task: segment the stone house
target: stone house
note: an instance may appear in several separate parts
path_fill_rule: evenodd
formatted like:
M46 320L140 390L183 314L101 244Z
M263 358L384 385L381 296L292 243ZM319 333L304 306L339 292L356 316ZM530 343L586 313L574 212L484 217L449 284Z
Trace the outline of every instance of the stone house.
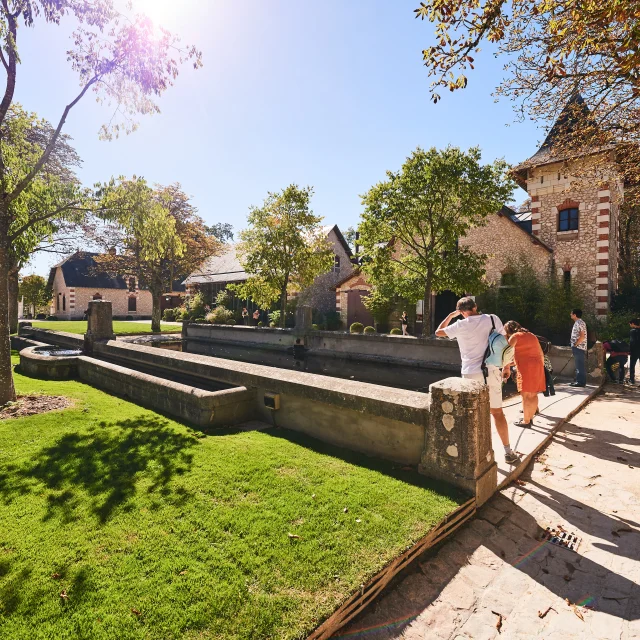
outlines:
M50 313L60 319L69 320L82 319L90 300L103 299L112 302L113 316L123 318L130 316L140 319L152 317L152 297L150 291L139 287L138 279L134 276L113 276L101 270L95 258L101 254L78 251L50 269L48 284L53 293ZM184 288L178 283L174 283L173 290L163 295L162 302L162 309L179 306L184 295Z
M323 231L326 235L334 255L334 262L331 271L317 277L313 284L301 292L290 294L289 299L297 298L299 303L307 305L322 313L336 311L334 287L338 281L353 270L353 257L351 249L337 225L323 227ZM190 291L202 291L208 303L213 302L218 292L226 289L229 284L241 283L250 278L242 266L238 257L236 245L230 245L225 252L207 259L200 268L189 276L184 283ZM249 312L253 310L252 302L248 300L247 305ZM237 307L236 301L233 308Z

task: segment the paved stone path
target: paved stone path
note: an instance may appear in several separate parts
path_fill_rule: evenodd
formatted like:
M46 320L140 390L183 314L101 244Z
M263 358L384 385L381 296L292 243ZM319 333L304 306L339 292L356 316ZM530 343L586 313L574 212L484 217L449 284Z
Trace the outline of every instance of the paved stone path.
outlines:
M459 530L440 550L409 569L380 600L342 632L341 636L371 640L418 639L484 640L494 638L543 638L547 640L640 638L640 392L610 385L555 436L553 442L522 477L523 484L512 484L492 498L473 521ZM559 525L583 538L577 552L540 541L545 528Z

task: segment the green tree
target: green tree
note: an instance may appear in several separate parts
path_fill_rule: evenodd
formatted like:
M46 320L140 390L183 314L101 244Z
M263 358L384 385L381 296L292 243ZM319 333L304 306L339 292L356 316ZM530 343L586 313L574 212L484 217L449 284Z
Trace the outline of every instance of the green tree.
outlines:
M106 227L96 239L102 245L116 248L116 254L106 253L96 260L107 271L126 277L137 276L141 287L148 289L152 296L152 332L160 331L162 295L171 289L175 280L184 278L209 257L219 251L221 243L208 233L203 221L178 184L151 189L142 178L122 179L105 187L102 200L103 209L117 222Z
M136 115L157 112L158 108L154 100L172 85L182 62L190 59L196 67L201 64L199 52L194 47L182 48L177 38L164 30L156 31L152 23L142 15L127 20L117 11L113 0L3 0L0 4L0 63L6 79L0 102L0 223L0 406L15 398L10 356L9 327L9 278L21 240L35 233L39 224L60 214L55 208L29 207L27 201L42 195L38 188L38 178L42 176L61 136L64 124L75 106L91 91L98 100L115 106L113 116L102 129L102 135L107 138L135 129ZM13 147L4 137L5 123L14 99L19 63L37 65L41 62L35 58L29 63L19 55L20 36L23 30L46 24L54 25L72 23L76 26L66 57L81 81L79 89L62 110L59 120L42 146L35 145L28 153L15 153Z
M267 308L280 299L280 315L278 319L281 326L285 324L287 294L293 291L299 291L311 285L317 276L329 271L333 264L333 255L321 225L322 217L314 215L308 206L314 190L310 187L300 188L296 185L290 185L281 192L269 193L262 207L252 207L248 217L249 227L240 233L238 252L242 266L250 276L245 283L231 287L241 298L250 298L261 308Z
M19 297L22 297L25 305L29 308L33 307L35 313L50 302L51 296L51 291L47 285L47 281L42 276L36 275L28 275L23 278L19 286Z
M423 334L429 334L431 323L431 293L451 290L460 293L481 289L485 257L458 246L457 240L472 227L483 224L487 216L498 211L511 196L515 186L507 174L507 164L501 160L483 166L479 147L465 151L448 146L443 150L417 148L397 172L387 171L387 180L372 187L361 199L365 208L359 229L362 248L362 268L373 284L385 291L393 290L410 304L424 298Z
M223 243L232 242L234 237L233 226L229 223L217 223L206 227L207 232L218 240Z

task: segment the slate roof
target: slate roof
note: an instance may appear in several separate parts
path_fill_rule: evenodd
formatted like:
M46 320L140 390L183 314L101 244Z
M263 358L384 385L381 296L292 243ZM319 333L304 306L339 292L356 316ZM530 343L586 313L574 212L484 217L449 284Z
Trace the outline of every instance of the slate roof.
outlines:
M79 251L51 268L49 276L49 286L52 287L57 267L61 268L66 287L99 289L117 289L124 290L128 289L128 284L124 276L113 276L101 270L94 258L103 254ZM179 281L173 281L172 292L181 292L186 290L185 286Z
M226 282L241 282L246 281L249 277L241 265L236 253L236 245L230 245L225 252L217 256L213 256L207 259L200 268L186 278L184 285Z
M517 213L510 208L504 205L501 210L497 212L498 216L504 217L513 223L513 225L529 236L533 244L539 245L550 253L554 253L552 249L529 230L527 223L531 224L530 219L530 211L529 214L529 220L524 219L520 219L520 216L526 215Z
M564 154L558 150L562 147L559 143L564 135L574 133L579 122L589 119L591 113L581 94L576 92L572 95L552 127L539 149L528 159L516 166L512 170L517 182L526 189L527 169L564 160L577 154L575 152ZM586 154L604 150L608 148L613 148L614 144L584 152Z
M52 285L56 270L59 266L61 268L65 283L67 287L105 289L127 289L128 286L123 276L112 276L108 273L99 271L100 270L94 258L102 254L79 251L51 268L49 278L49 284Z

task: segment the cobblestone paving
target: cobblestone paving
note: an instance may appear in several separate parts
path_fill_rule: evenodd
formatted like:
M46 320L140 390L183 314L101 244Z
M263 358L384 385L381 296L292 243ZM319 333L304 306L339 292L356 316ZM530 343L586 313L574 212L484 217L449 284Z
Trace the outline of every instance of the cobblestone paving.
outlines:
M640 637L640 392L611 385L570 422L523 476L523 484L511 485L488 502L472 522L459 530L437 553L429 556L400 578L384 596L343 632L341 636L371 640L413 639L487 640L493 638L516 638L629 640ZM559 525L583 538L577 553L540 541L544 529Z

